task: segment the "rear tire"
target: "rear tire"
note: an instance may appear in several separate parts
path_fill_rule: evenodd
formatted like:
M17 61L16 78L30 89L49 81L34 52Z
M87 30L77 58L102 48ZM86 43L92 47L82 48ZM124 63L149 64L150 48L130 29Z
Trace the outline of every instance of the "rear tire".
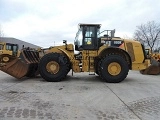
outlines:
M50 53L45 55L41 58L39 65L39 71L42 78L49 82L58 82L65 78L70 68L69 69L70 65L67 57L59 53Z
M118 83L122 81L127 77L129 69L128 64L125 60L124 58L119 55L110 55L108 56L107 56L100 60L98 70L100 72L98 72L101 78L107 82L112 83Z

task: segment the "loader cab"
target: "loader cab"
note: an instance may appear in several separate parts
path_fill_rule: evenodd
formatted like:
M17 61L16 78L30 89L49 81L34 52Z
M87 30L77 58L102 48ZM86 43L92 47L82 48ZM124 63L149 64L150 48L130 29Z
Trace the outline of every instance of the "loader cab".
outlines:
M12 51L12 55L15 56L17 56L18 50L18 44L16 44L6 43L6 50Z
M18 52L18 44L6 43L0 43L0 50L4 55L5 53L10 55L17 56Z
M101 25L99 24L79 24L79 29L76 35L75 42L75 50L79 51L84 50L98 50L99 48L98 36L100 32L100 29Z

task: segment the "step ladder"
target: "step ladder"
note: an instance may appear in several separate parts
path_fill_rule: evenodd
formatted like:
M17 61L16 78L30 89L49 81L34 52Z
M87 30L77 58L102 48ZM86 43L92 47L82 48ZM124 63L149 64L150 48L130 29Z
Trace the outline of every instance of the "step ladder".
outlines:
M89 70L89 75L95 75L95 72L92 72L90 71L94 69L94 61L91 62L91 59L89 55L89 66L88 70L89 68L88 72Z

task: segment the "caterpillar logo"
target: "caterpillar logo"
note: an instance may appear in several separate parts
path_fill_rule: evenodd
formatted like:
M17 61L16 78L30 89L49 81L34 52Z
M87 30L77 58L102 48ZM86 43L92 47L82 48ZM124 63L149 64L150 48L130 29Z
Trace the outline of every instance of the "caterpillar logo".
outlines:
M114 44L122 44L122 41L114 41Z

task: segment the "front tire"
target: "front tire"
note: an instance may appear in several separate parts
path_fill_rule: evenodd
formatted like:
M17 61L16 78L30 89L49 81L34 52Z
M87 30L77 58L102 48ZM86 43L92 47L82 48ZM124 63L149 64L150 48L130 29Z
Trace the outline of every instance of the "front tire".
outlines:
M95 72L98 76L99 75L98 66L100 59L99 58L95 58L94 63Z
M51 53L44 55L41 59L39 65L39 71L42 78L49 82L58 82L65 78L70 68L69 67L69 62L67 57L59 53Z
M107 82L112 83L118 83L122 81L127 77L129 69L128 64L125 60L124 58L119 55L111 55L107 56L100 60L98 68L99 74L101 78Z

